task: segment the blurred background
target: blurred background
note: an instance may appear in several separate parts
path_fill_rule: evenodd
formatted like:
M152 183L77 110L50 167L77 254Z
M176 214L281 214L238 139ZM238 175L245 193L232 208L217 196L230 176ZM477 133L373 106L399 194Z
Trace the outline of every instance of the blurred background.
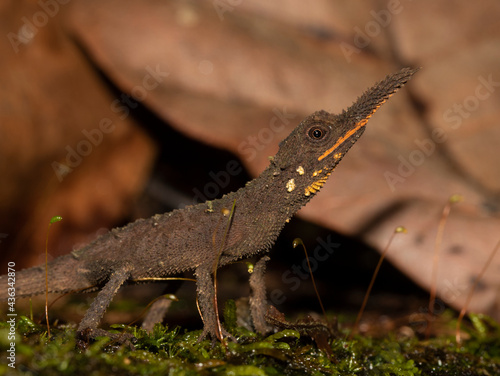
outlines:
M405 226L407 233L395 236L369 308L383 314L425 312L438 224L451 195L462 194L463 201L452 206L441 243L436 285L440 302L438 314L449 306L459 309L499 238L500 144L500 3L496 1L318 1L280 0L135 1L127 0L3 0L0 6L0 178L0 266L14 260L19 268L43 263L48 222L57 214L64 218L50 229L49 255L53 258L88 243L107 230L133 220L218 197L240 187L263 170L283 139L306 115L321 109L336 113L347 107L370 85L404 66L422 67L410 83L378 111L361 138L317 197L288 225L273 250L267 281L276 305L287 311L298 305L317 311L310 279L303 271L304 255L290 243L299 236L307 246L322 295L330 309L357 310L377 260L397 226ZM500 293L500 257L495 258L477 288L470 309L499 317ZM245 281L244 267L237 267L220 278ZM226 287L228 295L240 296L246 285L235 284L236 288Z

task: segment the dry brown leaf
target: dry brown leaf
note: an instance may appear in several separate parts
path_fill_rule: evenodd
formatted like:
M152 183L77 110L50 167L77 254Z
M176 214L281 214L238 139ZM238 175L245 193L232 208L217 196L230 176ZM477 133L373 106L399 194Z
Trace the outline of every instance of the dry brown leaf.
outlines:
M42 260L47 226L52 215L61 215L65 221L51 229L51 236L59 240L55 249L51 247L52 256L67 253L76 242L87 242L90 235L100 228L112 226L129 212L131 201L141 192L155 153L155 146L140 128L136 127L130 117L122 119L110 109L114 98L94 68L60 26L61 12L57 12L52 16L31 1L9 1L0 6L1 32L0 50L2 58L0 62L0 124L2 131L0 142L0 210L2 214L0 221L2 260L16 262L17 266L37 264Z

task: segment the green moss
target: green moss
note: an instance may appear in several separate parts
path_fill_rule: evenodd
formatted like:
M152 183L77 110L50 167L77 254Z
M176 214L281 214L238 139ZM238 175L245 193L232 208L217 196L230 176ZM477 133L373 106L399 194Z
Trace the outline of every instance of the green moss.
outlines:
M136 351L110 343L106 337L93 342L84 353L76 349L74 327L51 327L52 338L48 339L45 327L36 324L25 317L18 317L16 329L16 369L9 368L5 355L0 358L0 374L27 375L105 375L109 374L132 375L153 375L157 374L180 375L396 375L404 376L419 375L500 375L500 325L487 317L479 315L471 315L471 324L467 329L468 339L458 346L452 338L438 338L423 342L414 338L401 340L390 334L379 339L356 335L351 341L343 338L331 339L330 344L333 356L329 357L315 346L315 342L294 330L288 329L265 337L236 326L235 306L230 302L224 313L227 329L238 338L238 342L227 342L226 346L207 340L197 342L201 331L189 331L156 324L151 334L137 328L120 325L111 326L113 331L132 333L137 338ZM6 340L9 328L8 322L2 321L0 325L0 352L7 353L10 342Z

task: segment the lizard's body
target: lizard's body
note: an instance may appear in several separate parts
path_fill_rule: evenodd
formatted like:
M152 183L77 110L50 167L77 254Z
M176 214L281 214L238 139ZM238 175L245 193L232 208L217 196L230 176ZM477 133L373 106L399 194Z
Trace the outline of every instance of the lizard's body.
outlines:
M214 337L216 333L216 320L214 309L212 273L215 261L220 266L269 250L285 224L301 207L307 203L322 186L337 164L363 132L369 117L396 91L412 76L415 70L405 69L385 79L367 92L348 110L339 115L333 115L321 110L306 118L280 145L279 151L262 174L242 188L219 199L173 211L168 213L138 220L122 228L114 229L82 248L48 263L49 292L65 292L101 290L79 326L79 332L90 331L90 337L99 333L98 324L115 293L123 283L144 281L150 278L168 277L189 270L195 271L199 301L204 321L204 335L209 334ZM16 278L16 297L37 295L45 291L45 266L39 266L18 272ZM255 312L263 312L262 306L265 302L264 289L259 287L259 295L252 300ZM0 276L0 300L7 299L6 276ZM262 332L266 326L260 313L252 315L256 325ZM221 258L216 261L221 250Z
M231 229L224 241L224 252L218 263L221 266L270 248L287 220L294 214L296 208L278 200L270 201L266 191L275 189L272 183L260 188L257 180L253 180L240 190L227 194L220 199L203 203L144 219L140 219L121 228L114 229L103 235L91 243L67 255L58 258L49 264L49 292L57 292L92 291L109 277L111 271L118 269L120 264L133 264L134 268L130 273L130 280L167 277L182 272L195 269L214 260L219 251L228 220L228 215L236 199L236 206L231 223ZM43 293L43 287L39 283L39 278L33 278L37 270L40 278L45 278L45 264L18 273L19 280L16 284L16 295L20 297ZM267 180L268 170L260 176L270 182L274 179L271 175ZM22 279L29 270L30 278Z

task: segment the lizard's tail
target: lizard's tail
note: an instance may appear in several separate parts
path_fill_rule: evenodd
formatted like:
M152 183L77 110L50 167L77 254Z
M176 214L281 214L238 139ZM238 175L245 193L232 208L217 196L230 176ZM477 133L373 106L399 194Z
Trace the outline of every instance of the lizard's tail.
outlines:
M4 301L13 295L17 298L26 297L41 294L46 291L46 284L45 265L39 266L17 271L9 277L9 274L0 276L0 301ZM77 271L78 266L78 261L70 255L66 255L55 259L48 264L48 292L53 293L75 292L75 291L91 289L90 283L82 274Z

